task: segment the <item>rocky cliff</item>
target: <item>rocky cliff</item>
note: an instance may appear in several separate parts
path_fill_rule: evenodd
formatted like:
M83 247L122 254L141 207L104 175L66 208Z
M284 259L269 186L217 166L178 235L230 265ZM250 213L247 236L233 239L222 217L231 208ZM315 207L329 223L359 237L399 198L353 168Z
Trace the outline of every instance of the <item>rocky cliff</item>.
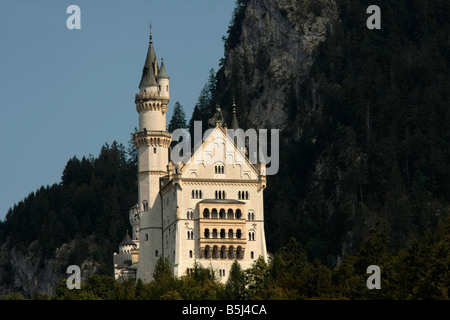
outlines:
M55 295L59 282L69 276L66 272L67 268L71 263L74 254L79 248L80 244L78 240L72 240L56 249L54 257L50 258L43 257L42 248L39 241L35 241L25 250L14 247L8 249L8 243L3 244L0 249L0 298L15 291L27 297L31 297L36 294L42 294L50 296ZM80 263L81 277L82 282L85 282L89 276L96 273L99 269L100 263L91 256ZM81 250L91 252L95 247L95 237L91 236L82 245L89 244Z
M317 257L332 265L340 255L357 250L368 230L379 219L386 221L391 231L390 249L394 251L405 246L413 240L423 238L428 228L434 229L443 212L448 211L450 170L450 117L448 112L450 49L448 26L450 9L448 2L442 0L424 1L398 1L395 5L386 0L380 0L377 4L382 10L383 25L380 30L368 30L367 1L239 0L225 44L225 57L217 74L217 84L213 93L217 103L222 103L225 114L230 112L232 98L236 99L238 117L242 127L280 129L280 169L277 175L269 177L265 197L266 238L269 250L277 250L293 235L303 244L310 257Z
M285 129L288 125L289 110L285 109L291 89L295 91L308 74L313 61L312 55L317 45L325 39L327 32L331 32L338 17L337 8L334 0L250 0L246 5L241 26L241 31L235 44L228 48L224 65L224 76L231 81L238 81L234 85L246 99L243 106L238 106L244 113L249 126L261 128L277 128L281 130Z

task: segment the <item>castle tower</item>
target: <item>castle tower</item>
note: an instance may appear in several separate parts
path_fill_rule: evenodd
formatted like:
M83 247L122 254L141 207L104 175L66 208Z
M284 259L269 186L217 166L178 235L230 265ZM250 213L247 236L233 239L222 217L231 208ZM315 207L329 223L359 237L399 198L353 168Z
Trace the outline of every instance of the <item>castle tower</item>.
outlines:
M159 193L160 187L159 182L161 177L167 174L168 152L171 141L171 134L166 131L166 114L170 98L169 89L169 77L162 61L159 68L154 48L151 31L150 32L150 41L139 87L140 92L135 95L136 108L139 115L139 130L134 136L134 143L138 151L138 201L140 226L139 231L139 263L137 277L147 282L152 279L154 264L163 251L162 244L162 207Z

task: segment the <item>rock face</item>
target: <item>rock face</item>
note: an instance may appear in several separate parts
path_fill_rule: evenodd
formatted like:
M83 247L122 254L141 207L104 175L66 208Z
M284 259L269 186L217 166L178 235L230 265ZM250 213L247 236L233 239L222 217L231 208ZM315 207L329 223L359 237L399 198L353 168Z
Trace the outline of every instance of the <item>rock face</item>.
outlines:
M237 73L242 82L238 84L251 105L246 106L246 118L250 121L252 126L260 128L276 128L283 130L287 126L289 114L284 108L289 90L298 88L298 84L306 77L313 61L312 56L313 51L325 38L327 29L331 30L338 16L335 0L250 0L245 9L245 17L242 23L242 29L238 44L228 51L224 66L224 73L227 78L233 77L233 73Z
M25 252L14 247L9 250L7 244L3 244L0 250L0 260L2 264L0 270L2 271L0 275L0 297L14 291L21 293L27 296L31 296L35 293L39 293L51 295L55 292L58 282L62 277L55 269L55 261L47 260L42 259L41 251L37 242L33 242Z
M0 247L0 298L14 291L23 294L27 297L31 297L35 294L43 294L53 296L56 292L59 282L69 276L66 272L67 268L71 263L69 261L77 245L76 239L56 249L55 256L49 259L43 258L40 244L36 241L31 244L25 251L14 247L8 248L7 242ZM98 270L99 263L90 258L86 258L80 265L82 282L86 281L89 276L93 274ZM89 246L85 249L89 251Z

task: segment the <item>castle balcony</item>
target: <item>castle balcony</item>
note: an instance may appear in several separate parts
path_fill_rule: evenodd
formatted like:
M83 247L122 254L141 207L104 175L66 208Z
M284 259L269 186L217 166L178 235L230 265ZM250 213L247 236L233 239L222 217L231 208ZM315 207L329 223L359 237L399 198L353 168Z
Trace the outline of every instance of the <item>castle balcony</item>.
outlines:
M205 244L200 246L200 259L207 259L211 260L212 259L216 260L218 259L223 260L227 260L244 259L245 253L245 246L239 245L214 244L213 244Z
M239 246L237 245L245 246L246 242L247 242L246 238L239 238L241 239L235 238L206 238L202 237L199 239L200 247L202 247L208 245L213 245L211 246L217 245L221 246L222 245L228 245L226 246L232 245Z
M144 131L138 132L134 134L134 142L136 147L149 146L154 146L152 147L158 146L169 147L171 142L171 133L164 131L154 131L144 129Z
M241 213L245 212L245 202L228 199L206 199L198 202L199 215L199 227L200 235L199 240L200 254L200 258L205 259L241 259L244 257L245 247L247 242L246 233L246 221Z
M144 102L149 100L160 99L161 97L160 92L158 91L154 92L140 92L135 95L135 101L136 103L140 102Z

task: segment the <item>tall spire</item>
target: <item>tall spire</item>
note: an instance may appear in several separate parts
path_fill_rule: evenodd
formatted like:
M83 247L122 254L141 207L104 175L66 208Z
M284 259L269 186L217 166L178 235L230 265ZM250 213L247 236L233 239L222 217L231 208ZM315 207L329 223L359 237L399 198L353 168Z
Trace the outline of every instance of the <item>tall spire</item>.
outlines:
M158 73L158 68L156 56L154 49L153 44L152 38L151 23L150 25L149 45L142 76L139 86L139 90L145 87L153 86L157 86L156 80L156 76Z
M150 30L149 41L151 43L153 43L152 38L152 28L151 21L149 26Z
M239 129L239 126L236 114L236 107L235 100L233 97L233 116L231 125L231 129L233 129L235 130Z

